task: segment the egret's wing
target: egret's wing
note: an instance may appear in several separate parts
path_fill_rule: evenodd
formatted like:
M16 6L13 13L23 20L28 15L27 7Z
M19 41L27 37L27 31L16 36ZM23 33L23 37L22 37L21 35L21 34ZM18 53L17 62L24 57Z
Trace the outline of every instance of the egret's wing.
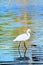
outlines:
M27 36L26 34L22 34L18 36L17 36L15 40L16 41L22 41L26 40Z

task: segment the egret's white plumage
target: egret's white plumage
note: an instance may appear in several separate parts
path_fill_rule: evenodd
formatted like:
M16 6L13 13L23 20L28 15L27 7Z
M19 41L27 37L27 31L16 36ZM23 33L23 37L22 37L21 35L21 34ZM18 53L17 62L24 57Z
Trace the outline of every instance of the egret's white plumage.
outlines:
M30 37L30 29L28 29L27 32L18 36L13 40L14 42L18 41L22 41L20 42L28 40Z
M29 39L30 39L30 31L32 30L29 29L26 31L27 32L16 37L13 41L15 42L18 41L16 42L24 42L25 51L24 54L24 58L26 53L27 48L25 44L25 41ZM19 50L20 45L20 43L19 43L18 50ZM19 51L20 57L21 57L20 51Z

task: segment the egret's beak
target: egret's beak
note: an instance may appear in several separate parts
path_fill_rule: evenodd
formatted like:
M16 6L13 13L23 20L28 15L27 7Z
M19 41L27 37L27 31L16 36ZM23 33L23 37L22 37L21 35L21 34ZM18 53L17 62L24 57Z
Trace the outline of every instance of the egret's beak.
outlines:
M32 34L35 34L37 32L32 31Z
M33 33L37 33L35 32L33 31Z

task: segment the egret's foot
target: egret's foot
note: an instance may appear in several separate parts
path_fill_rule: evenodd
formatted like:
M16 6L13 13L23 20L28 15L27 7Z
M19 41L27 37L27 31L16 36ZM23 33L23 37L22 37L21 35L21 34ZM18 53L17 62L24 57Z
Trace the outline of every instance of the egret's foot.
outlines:
M29 57L24 56L26 57L20 57L16 59L18 60L30 60Z
M30 58L25 56L24 59L25 60L30 60Z
M17 60L22 60L22 57L18 57Z

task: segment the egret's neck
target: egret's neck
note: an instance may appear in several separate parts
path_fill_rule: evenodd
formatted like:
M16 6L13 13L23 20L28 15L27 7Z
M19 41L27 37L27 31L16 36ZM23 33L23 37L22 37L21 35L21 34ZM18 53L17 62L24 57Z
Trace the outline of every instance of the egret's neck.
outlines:
M30 33L27 32L27 35L30 36Z

